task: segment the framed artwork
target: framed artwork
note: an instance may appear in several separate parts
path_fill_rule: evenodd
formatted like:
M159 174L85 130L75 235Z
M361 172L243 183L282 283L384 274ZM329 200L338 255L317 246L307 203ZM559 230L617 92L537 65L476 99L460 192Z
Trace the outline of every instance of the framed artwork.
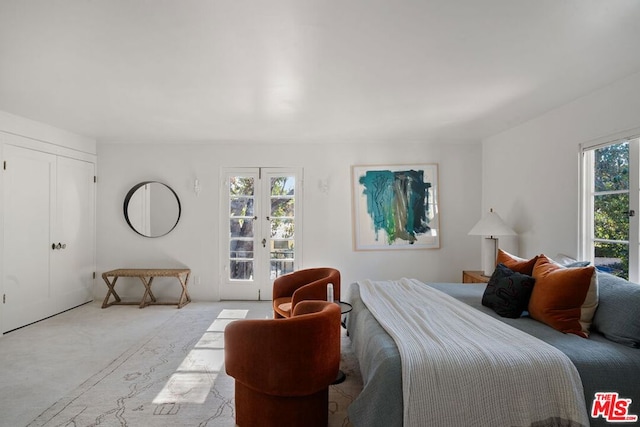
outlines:
M438 164L383 165L352 165L352 189L354 246L354 250L388 250L435 249L440 247L438 196Z

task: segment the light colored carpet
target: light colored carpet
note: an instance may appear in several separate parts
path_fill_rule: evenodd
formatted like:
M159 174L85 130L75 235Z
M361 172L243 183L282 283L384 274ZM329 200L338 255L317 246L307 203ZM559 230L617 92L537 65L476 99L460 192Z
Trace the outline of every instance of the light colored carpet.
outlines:
M60 398L28 425L33 426L177 426L235 426L234 403L234 380L224 372L223 330L226 325L235 319L246 317L246 310L222 309L216 311L206 310L178 310L151 333L130 347L105 366L96 368L97 373L71 392ZM362 382L356 361L351 350L350 341L343 332L341 369L348 375L343 384L330 386L330 426L349 426L347 407L362 389ZM154 310L153 306L143 310Z

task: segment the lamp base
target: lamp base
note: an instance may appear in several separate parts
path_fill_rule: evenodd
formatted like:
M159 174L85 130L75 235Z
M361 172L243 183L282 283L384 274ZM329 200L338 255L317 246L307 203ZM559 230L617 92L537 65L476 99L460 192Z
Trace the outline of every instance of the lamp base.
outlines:
M493 237L489 237L484 239L483 243L482 254L482 264L483 276L490 277L493 273L495 269L497 256L498 246L498 238Z

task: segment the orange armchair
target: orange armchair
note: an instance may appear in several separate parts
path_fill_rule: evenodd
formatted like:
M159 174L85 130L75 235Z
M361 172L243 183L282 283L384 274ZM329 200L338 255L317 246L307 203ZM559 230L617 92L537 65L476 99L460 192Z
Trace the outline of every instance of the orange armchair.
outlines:
M328 387L335 379L338 372L340 359L340 309L338 305L324 301L303 301L295 307L292 317L285 319L237 320L226 326L224 335L225 343L225 362L226 372L235 379L236 424L241 427L256 426L273 427L321 426L326 427L328 422Z
M334 301L340 300L340 273L338 269L324 267L326 268L315 268L299 270L279 277L274 280L273 287L273 302L274 318L290 317L293 308L300 302L304 300L327 300L327 284L332 283L334 290Z

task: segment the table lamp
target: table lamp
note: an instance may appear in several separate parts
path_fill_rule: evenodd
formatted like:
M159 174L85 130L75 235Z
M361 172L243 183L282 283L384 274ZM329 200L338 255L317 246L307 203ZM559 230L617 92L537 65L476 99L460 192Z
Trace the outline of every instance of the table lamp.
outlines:
M486 236L483 245L482 250L483 262L482 260L483 275L489 277L493 274L495 267L498 249L498 240L497 236L515 235L516 234L502 219L497 213L490 209L490 212L483 217L469 232L468 235L477 235Z

